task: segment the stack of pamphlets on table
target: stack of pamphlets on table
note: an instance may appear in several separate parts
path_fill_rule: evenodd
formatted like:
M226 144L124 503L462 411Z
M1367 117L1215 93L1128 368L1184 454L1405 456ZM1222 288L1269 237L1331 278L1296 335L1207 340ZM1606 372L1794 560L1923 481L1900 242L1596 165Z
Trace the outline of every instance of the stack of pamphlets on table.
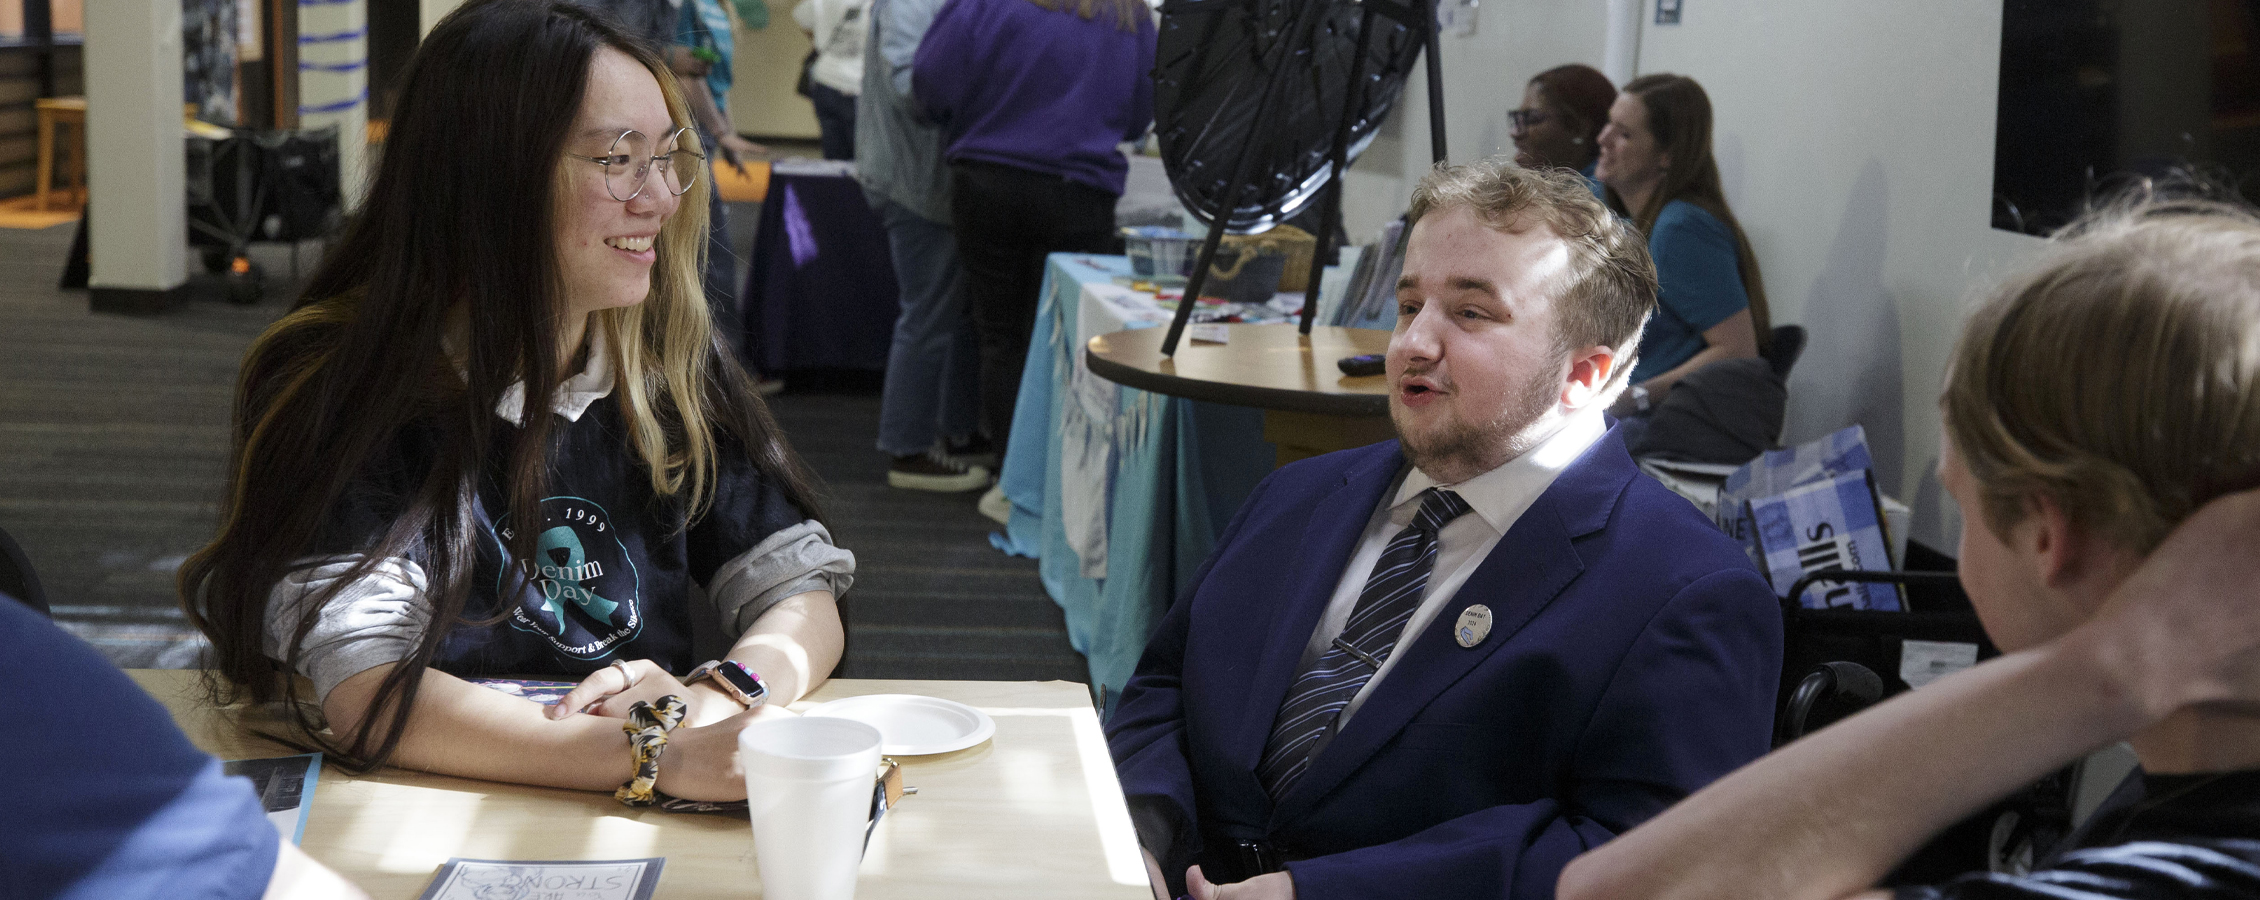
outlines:
M655 858L591 861L510 861L454 858L442 865L420 900L651 900L665 859Z

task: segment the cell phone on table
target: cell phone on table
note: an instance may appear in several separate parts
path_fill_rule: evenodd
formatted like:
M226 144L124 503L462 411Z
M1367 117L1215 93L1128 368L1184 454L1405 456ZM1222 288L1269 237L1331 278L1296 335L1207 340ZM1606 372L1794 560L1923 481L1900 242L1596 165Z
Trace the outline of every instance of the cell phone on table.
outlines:
M1356 377L1379 375L1384 373L1385 365L1385 355L1369 354L1348 357L1338 360L1338 366L1347 376Z

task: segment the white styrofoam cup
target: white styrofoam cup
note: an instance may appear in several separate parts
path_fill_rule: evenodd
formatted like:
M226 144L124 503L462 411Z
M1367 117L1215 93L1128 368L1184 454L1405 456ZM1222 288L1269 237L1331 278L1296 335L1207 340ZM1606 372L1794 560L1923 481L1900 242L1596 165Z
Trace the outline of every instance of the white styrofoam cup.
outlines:
M749 811L764 900L852 900L868 822L875 774L880 757L881 733L870 725L842 718L792 717L751 725L739 734L740 760L746 779Z

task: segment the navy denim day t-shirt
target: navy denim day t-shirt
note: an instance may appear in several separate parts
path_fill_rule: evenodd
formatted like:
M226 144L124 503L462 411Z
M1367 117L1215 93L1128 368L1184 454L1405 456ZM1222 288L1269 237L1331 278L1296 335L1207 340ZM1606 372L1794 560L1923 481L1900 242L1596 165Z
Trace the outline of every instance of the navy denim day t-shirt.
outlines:
M681 500L654 492L648 471L634 450L615 395L596 400L576 421L558 421L553 433L548 484L531 526L521 526L507 510L500 476L517 429L501 422L475 509L478 555L464 621L453 625L432 665L459 677L513 675L576 679L617 659L649 659L680 675L693 665L689 595L693 582L708 585L719 567L781 530L808 517L758 471L741 442L718 428L714 496L704 514L684 528ZM436 441L427 429L407 428L388 455L366 470L334 509L316 552L324 554L365 553L404 508L429 467ZM532 528L535 550L532 559L508 559L508 540L523 527ZM500 614L499 622L473 624Z

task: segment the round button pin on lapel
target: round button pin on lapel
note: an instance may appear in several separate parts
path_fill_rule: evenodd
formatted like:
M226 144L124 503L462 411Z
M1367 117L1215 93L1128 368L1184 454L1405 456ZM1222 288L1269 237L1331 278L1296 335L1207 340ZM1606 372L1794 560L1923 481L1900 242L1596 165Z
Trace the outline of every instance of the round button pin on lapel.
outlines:
M1480 604L1475 604L1466 608L1459 616L1454 628L1454 635L1458 644L1464 648L1473 648L1485 640L1491 631L1493 615L1487 606Z

